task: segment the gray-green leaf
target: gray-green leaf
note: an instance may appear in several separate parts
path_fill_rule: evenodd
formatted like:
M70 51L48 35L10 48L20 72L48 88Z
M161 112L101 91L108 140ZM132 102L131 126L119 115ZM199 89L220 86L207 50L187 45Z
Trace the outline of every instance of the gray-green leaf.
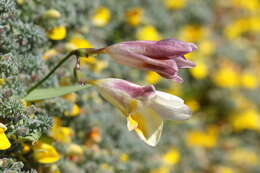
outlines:
M90 85L86 85L82 86L80 85L76 85L74 86L70 86L62 87L52 88L40 89L36 89L31 92L26 96L23 99L27 101L34 101L39 100L48 99L56 97L65 95L66 94L81 90L90 87Z

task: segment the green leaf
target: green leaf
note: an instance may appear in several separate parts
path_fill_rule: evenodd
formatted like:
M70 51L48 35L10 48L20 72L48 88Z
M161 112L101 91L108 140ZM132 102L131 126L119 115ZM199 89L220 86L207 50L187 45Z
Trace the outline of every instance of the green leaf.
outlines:
M60 87L54 88L40 89L36 89L31 92L26 96L23 99L27 101L34 101L39 100L48 99L56 97L65 95L66 94L81 90L90 87L90 85L85 85L83 86L79 85L75 85L77 86L72 86Z

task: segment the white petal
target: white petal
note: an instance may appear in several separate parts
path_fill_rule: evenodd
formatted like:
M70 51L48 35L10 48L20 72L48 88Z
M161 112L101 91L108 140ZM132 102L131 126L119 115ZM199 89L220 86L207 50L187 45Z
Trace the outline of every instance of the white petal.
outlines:
M180 98L176 96L166 93L160 91L156 91L156 94L152 97L150 98L149 103L148 103L151 108L160 115L163 119L168 120L184 120L189 119L192 113L188 106L184 104L184 101Z

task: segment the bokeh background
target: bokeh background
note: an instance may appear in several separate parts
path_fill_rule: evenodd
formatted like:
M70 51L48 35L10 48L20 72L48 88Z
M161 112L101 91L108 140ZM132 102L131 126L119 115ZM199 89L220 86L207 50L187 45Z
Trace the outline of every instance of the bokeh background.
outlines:
M260 118L259 109L260 99L259 95L260 55L260 0L115 0L0 0L0 159L0 172L14 172L65 173L77 172L102 173L247 173L260 173ZM193 111L193 117L185 122L166 122L160 142L155 148L147 146L133 133L127 130L125 118L113 107L99 96L94 87L58 98L30 103L20 99L26 95L26 90L44 76L49 70L55 64L70 51L77 48L100 47L127 40L159 40L166 38L173 38L196 43L199 49L186 57L197 64L196 68L180 70L185 81L181 84L163 79L154 72L145 72L115 64L106 54L95 57L81 58L81 70L80 77L91 79L109 77L122 78L143 85L153 84L159 89L181 97ZM72 85L76 83L73 76L74 59L59 69L42 87L48 87Z

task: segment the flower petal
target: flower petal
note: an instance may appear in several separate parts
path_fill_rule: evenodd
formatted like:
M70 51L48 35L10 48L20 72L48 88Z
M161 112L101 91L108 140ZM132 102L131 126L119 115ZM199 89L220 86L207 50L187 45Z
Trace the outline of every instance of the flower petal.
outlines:
M137 123L137 127L135 129L136 132L141 139L146 143L151 146L156 146L159 141L163 127L163 122L159 115L150 108L145 106L146 107L143 107L138 110L130 115L131 120L136 122Z
M151 98L150 99L148 105L158 114L164 119L167 120L184 120L188 119L191 115L192 112L191 111L188 106L184 104L184 101L180 98L176 96L166 93L160 91L156 91L156 94Z

